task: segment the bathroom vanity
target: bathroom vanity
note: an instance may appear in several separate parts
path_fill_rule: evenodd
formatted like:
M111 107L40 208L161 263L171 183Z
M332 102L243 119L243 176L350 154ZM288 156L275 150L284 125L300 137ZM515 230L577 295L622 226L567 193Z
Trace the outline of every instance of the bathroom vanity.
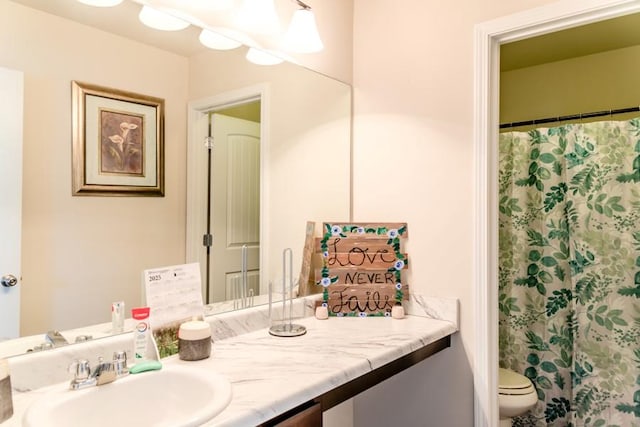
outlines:
M182 361L176 355L162 360L165 366L182 365L204 371L215 371L228 379L232 387L232 398L227 407L203 426L321 426L323 412L407 368L450 346L450 338L458 329L458 302L454 299L423 298L412 296L405 319L379 318L334 318L319 320L310 315L315 302L307 299L300 311L304 316L295 320L307 328L306 335L293 338L274 337L268 333L268 314L264 306L209 318L215 340L210 358L194 362ZM130 335L114 337L51 351L49 355L42 353L13 358L10 365L14 392L14 416L1 426L20 426L22 415L33 401L42 395L42 386L67 380L66 365L77 357L96 358L122 346L130 347ZM43 368L44 358L49 358L49 369ZM155 375L150 372L137 375Z

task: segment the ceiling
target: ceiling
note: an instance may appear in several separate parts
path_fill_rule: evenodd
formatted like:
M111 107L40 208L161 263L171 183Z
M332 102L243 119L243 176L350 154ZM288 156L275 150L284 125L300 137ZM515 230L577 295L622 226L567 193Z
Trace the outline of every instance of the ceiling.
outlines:
M172 52L187 57L207 49L199 43L198 38L201 29L191 26L183 30L174 32L158 31L145 26L138 19L138 14L142 6L132 1L126 1L116 7L99 8L86 5L74 0L11 0L13 2L81 23L85 25L115 34Z
M640 14L632 14L604 21L594 23L502 45L500 54L501 64L501 71L506 71L598 53L627 47L640 44Z

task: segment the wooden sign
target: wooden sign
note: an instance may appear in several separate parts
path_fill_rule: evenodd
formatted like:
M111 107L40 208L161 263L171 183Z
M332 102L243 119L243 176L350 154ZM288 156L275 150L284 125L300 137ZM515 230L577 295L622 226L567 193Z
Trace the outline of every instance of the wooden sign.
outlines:
M337 277L337 283L341 283L349 285L378 284L393 284L397 283L397 276L395 271L389 271L389 269L382 269L378 270L374 269L368 270L363 270L356 268L339 268L335 269L330 269L330 273ZM322 278L322 270L318 268L315 272L315 280L319 285Z
M315 222L311 221L306 222L305 244L303 249L301 271L298 282L299 288L299 295L304 296L313 293L310 288L311 267L314 244Z
M316 257L322 267L315 271L315 283L323 288L323 297L322 304L327 306L330 316L390 316L392 307L408 297L408 285L403 282L403 271L407 269L409 261L408 255L401 250L401 241L408 237L407 223L323 223L323 237L315 240Z
M374 238L352 239L347 239L339 237L332 237L326 240L326 248L330 253L347 252L351 248L358 247L363 250L367 249L371 251L383 250L393 248L393 246L389 244L387 238ZM316 252L323 252L322 247L324 238L315 238L315 248Z

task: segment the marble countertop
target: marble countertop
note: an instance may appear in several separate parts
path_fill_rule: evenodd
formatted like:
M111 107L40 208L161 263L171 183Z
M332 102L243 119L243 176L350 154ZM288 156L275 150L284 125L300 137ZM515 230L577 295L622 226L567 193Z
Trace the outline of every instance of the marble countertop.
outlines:
M240 426L257 425L388 363L455 332L455 326L449 322L414 316L408 316L400 320L385 318L349 318L322 320L308 318L298 323L307 327L307 334L294 338L271 337L265 329L216 343L211 360L200 362L204 369L213 369L225 375L231 380L233 388L233 399L225 410L205 426Z
M202 361L192 362L181 361L175 356L163 359L163 364L183 364L202 369L213 370L227 377L232 384L233 398L228 407L204 426L241 426L258 425L371 371L457 331L457 301L453 300L455 307L450 318L443 320L433 318L430 313L434 308L422 307L417 315L409 315L403 319L381 318L331 318L327 320L317 320L313 316L295 320L307 328L306 335L293 338L271 337L266 327L218 340L213 345L211 357ZM41 395L38 389L24 389L22 393L14 387L14 417L2 423L2 427L20 426L22 414L33 400ZM409 313L417 311L410 309Z

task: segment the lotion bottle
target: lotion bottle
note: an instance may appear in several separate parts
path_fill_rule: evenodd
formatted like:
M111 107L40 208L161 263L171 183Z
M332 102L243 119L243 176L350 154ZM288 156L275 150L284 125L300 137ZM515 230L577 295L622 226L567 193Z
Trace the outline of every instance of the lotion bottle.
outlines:
M125 305L123 301L113 303L111 308L112 316L112 333L122 333L124 330L124 315Z
M133 332L133 347L134 363L145 361L147 354L147 346L149 335L151 332L149 321L150 311L150 307L132 308L132 316L136 323Z

